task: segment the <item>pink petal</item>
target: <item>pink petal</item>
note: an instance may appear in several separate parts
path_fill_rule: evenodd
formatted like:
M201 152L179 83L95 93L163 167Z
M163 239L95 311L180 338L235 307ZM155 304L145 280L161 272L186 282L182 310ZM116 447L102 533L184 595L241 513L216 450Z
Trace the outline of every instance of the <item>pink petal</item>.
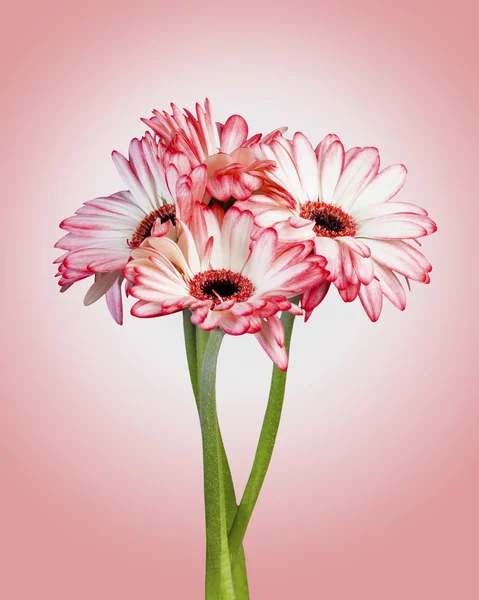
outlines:
M239 115L232 115L227 120L222 130L221 136L220 149L221 152L230 153L241 146L246 142L248 134L248 126L244 118Z
M362 238L389 239L408 239L426 236L428 232L422 225L415 220L406 218L402 219L385 216L361 222L357 232L357 236Z
M293 142L293 153L302 186L306 193L308 200L316 202L319 198L319 179L317 158L310 142L303 133L298 132L294 135Z
M389 269L376 262L375 263L375 270L376 276L380 283L383 293L395 307L402 311L406 306L406 295L403 287L394 273Z
M271 227L280 222L284 221L288 222L286 223L288 231L290 227L288 221L292 215L292 211L290 209L281 207L275 208L270 208L265 205L255 205L255 201L249 201L251 202L244 203L244 205L256 215L255 222L258 226L264 228ZM256 211L263 210L263 212L254 212ZM262 209L266 206L266 209ZM243 209L243 204L241 206Z
M132 168L130 164L126 158L115 150L112 154L112 159L124 182L133 195L138 205L144 210L145 214L149 214L155 207L151 203L149 197Z
M218 152L213 154L205 159L204 162L207 168L207 174L208 178L212 178L215 176L216 172L225 169L231 165L234 165L234 160L229 154L225 153Z
M252 148L239 147L230 153L232 158L235 163L238 163L244 166L248 166L252 164L256 159L255 152L256 151Z
M269 228L262 231L259 237L253 243L250 257L243 270L244 275L252 280L253 284L258 284L263 276L267 273L277 254L278 242L278 235L274 229Z
M250 253L250 242L254 224L254 215L249 211L244 211L239 213L238 218L234 220L236 225L232 228L229 242L230 246L229 259L229 268L235 272L242 272ZM224 230L224 224L227 219L229 214L235 207L227 211L223 225Z
M189 175L192 169L191 167L191 163L185 153L179 152L174 152L171 156L169 160L169 164L175 166L179 175ZM175 192L174 188L168 190L174 196Z
M116 250L105 248L86 248L70 252L64 259L64 263L67 268L73 270L84 270L100 272L109 272L123 269L128 260L129 252L127 247L123 250ZM102 264L106 268L94 268Z
M365 285L369 285L374 277L375 273L374 264L372 260L368 257L366 258L358 254L353 252L351 255L352 262L357 278L361 283Z
M357 283L357 276L354 268L350 250L348 246L340 243L339 244L341 256L340 258L341 262L341 268L338 273L338 275L334 282L336 286L339 290L344 290L352 284Z
M315 152L318 158L318 164L321 169L324 159L325 155L332 143L340 140L336 134L328 134L320 143L315 150Z
M313 311L323 300L326 296L329 290L331 283L326 280L319 284L319 285L308 290L302 295L301 301L301 305L305 311L305 322L309 319Z
M385 169L378 174L369 185L366 186L357 197L355 202L351 209L352 216L358 214L361 209L371 205L386 202L396 195L404 185L407 175L407 171L404 165L393 165Z
M280 346L284 346L284 331L283 326L281 321L276 314L272 316L267 318L267 322L270 327L273 337L276 343Z
M344 169L339 180L333 196L332 204L341 207L347 212L353 205L356 198L367 183L376 176L379 166L379 157L377 149L367 147L361 149L354 157Z
M222 316L221 312L217 311L209 310L207 315L203 322L198 326L202 329L206 331L210 331L218 326L221 320Z
M337 185L343 169L344 161L344 147L338 139L330 145L322 161L320 173L321 183L321 201L331 205L333 199L334 191Z
M372 322L376 322L381 314L382 306L382 292L380 283L374 278L371 283L367 286L362 285L359 294L360 300L368 316Z
M420 261L421 257L425 260L421 253L415 250L404 242L398 241L368 240L368 244L371 248L372 256L378 261L390 269L399 273L410 279L421 282L425 282L428 270Z
M292 295L298 293L315 285L324 279L325 272L323 268L313 262L306 260L280 270L270 271L264 276L261 287L265 290L272 290L281 291L281 293L286 290L292 292Z
M117 237L122 235L126 237L127 233L134 231L138 223L130 217L116 216L80 215L76 215L61 222L60 227L65 230L85 236L93 235L103 237Z
M350 249L361 256L365 257L369 257L371 254L369 247L365 243L358 239L347 236L341 238L341 243L348 245Z
M361 149L360 147L353 147L346 152L345 157L344 163L344 167L346 167L357 154Z
M336 240L324 237L316 237L314 241L315 243L316 254L326 257L327 262L327 268L330 273L330 280L335 281L340 276L342 267L342 261L340 244Z
M358 281L358 283L349 286L343 290L338 290L339 293L344 302L348 303L354 301L358 296L360 289L361 285Z
M203 305L194 310L193 314L191 318L191 322L196 325L200 325L204 322L208 315L210 311L210 307L207 305Z
M270 325L267 321L263 321L263 325L261 331L255 334L255 336L266 353L279 369L286 372L288 365L288 359L285 347L277 343L275 336Z
M234 177L232 183L231 192L231 196L239 201L246 200L251 196L251 189L244 185L243 178L239 177Z
M161 237L168 234L169 230L171 226L171 222L170 219L169 219L163 223L162 223L160 219L156 219L156 220L151 230L151 231L150 235L154 237Z
M165 177L167 186L170 191L175 198L176 194L177 183L180 177L180 174L177 167L173 164L169 164L166 169L166 173Z
M135 138L130 142L129 149L129 161L131 166L143 189L151 201L157 197L155 182L145 156L145 148L151 152L151 145L149 149L147 140L144 140L144 144L140 140Z
M237 302L235 298L221 302L215 306L215 310L220 312L221 311L225 311L230 310ZM234 316L237 317L236 313Z
M278 170L273 172L271 176L274 175L280 185L286 189L294 198L299 203L305 202L309 199L302 187L297 169L291 155L280 140L276 140L269 146L263 144L262 147L269 158L276 161L278 165Z
M124 267L126 263L124 253L116 258L112 258L105 260L96 260L89 263L88 268L91 272L100 273L117 271L121 271Z
M192 199L200 203L204 195L207 179L207 167L203 165L199 166L194 168L190 175L191 183L192 183L191 190Z
M123 309L122 300L121 285L124 277L120 275L115 281L112 286L108 289L105 296L107 305L110 312L113 318L119 325L123 325Z
M226 315L222 317L221 321L219 322L219 326L226 334L235 336L242 335L248 332L249 326L249 322L247 317L235 316L230 313L226 313Z
M271 271L280 271L296 263L301 262L314 250L314 242L310 241L306 241L305 243L301 243L288 245L285 244L282 250L277 254L274 262L271 267ZM324 260L324 266L327 262Z
M134 304L131 310L131 315L141 318L149 318L161 316L165 314L161 303L140 300Z
M389 242L397 248L401 248L405 252L412 258L424 269L427 274L432 270L432 266L425 256L416 248L412 246L408 242L398 240Z
M214 198L220 201L225 202L231 197L232 193L233 177L229 175L219 177L215 177L209 180L207 185L207 189L209 193Z
M110 288L118 279L121 274L117 272L113 272L115 273L103 274L103 273L95 275L95 281L89 289L86 294L84 300L84 305L87 306L91 305L104 295L105 295Z
M211 258L212 253L214 245L214 238L210 237L208 240L204 249L204 252L201 261L201 271L204 271L209 270Z
M291 225L290 218L286 221L282 221L274 224L274 229L277 231L279 239L283 242L302 242L316 238L316 235L313 230L314 226L314 222L308 220L308 224L304 223L304 226L300 227L294 227ZM297 225L299 221L292 221Z
M356 220L360 221L363 220L387 215L400 214L414 214L427 216L427 211L417 205L401 202L380 202L382 203L367 205L362 208L353 207Z

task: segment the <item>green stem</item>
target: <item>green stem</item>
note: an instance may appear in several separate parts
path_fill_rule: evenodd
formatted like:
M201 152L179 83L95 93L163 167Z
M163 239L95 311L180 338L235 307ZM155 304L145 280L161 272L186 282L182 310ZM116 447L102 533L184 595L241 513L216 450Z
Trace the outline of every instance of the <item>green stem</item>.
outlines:
M272 376L269 399L257 448L252 469L239 507L232 527L229 534L229 542L231 559L234 562L238 552L242 546L244 537L266 475L272 456L279 426L282 411L287 375L287 371L283 372L274 365ZM289 351L295 315L284 311L281 318L283 324L286 350L289 356Z
M210 333L209 331L205 331L196 326L196 354L197 366L198 388L198 402L199 400L199 388L201 376L203 360L204 354L209 337Z
M206 600L235 600L228 541L228 536L223 481L223 472L218 431L218 424L216 408L216 375L218 354L224 334L221 330L217 329L210 333L204 353L200 381L200 418L203 446L204 484L206 524Z
M199 386L197 357L196 346L196 326L191 321L191 313L188 309L182 312L183 318L183 324L185 345L190 378L196 404L199 411Z
M204 351L206 343L203 337L197 345L197 336L206 336L207 341L208 332L204 332L191 323L191 312L187 310L183 312L183 320L185 343L188 364L191 382L197 406L199 411L199 373L200 375ZM218 428L219 436L226 510L227 526L229 531L235 519L238 506L237 505L236 498L232 476L223 442L220 429ZM245 559L244 550L242 545L237 554L237 557L232 566L233 570L233 580L237 600L249 600L249 593ZM201 353L201 357L198 361L198 348Z

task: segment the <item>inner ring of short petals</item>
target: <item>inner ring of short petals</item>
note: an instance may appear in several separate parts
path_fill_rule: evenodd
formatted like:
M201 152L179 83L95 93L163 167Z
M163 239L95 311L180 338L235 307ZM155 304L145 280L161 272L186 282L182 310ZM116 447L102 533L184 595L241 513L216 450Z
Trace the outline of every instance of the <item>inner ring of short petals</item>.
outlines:
M128 245L132 248L137 248L146 238L150 236L154 223L158 218L162 224L169 220L171 221L173 225L176 225L176 217L175 206L172 204L166 204L153 211L141 221L132 237L128 242Z
M356 224L352 217L346 213L340 208L318 201L310 201L301 206L300 217L313 221L315 224L313 230L316 236L334 238L341 236L354 236L356 233Z
M190 282L190 291L191 295L199 300L211 300L215 306L225 301L234 299L240 302L248 300L256 289L251 281L240 274L226 269L210 270L197 274Z

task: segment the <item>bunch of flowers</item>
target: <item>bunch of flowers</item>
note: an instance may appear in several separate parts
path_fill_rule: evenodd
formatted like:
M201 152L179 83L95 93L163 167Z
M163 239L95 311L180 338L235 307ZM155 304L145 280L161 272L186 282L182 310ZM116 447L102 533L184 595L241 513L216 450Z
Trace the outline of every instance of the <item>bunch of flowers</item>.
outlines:
M104 296L110 313L117 323L123 323L123 295L136 299L130 313L137 317L159 317L182 311L189 371L202 429L205 487L206 529L206 599L243 600L249 597L243 539L270 461L276 437L285 390L289 346L295 315L308 319L334 285L344 302L351 302L358 298L372 322L381 315L384 296L401 311L406 307L405 287L412 280L429 284L431 265L417 247L419 239L437 230L424 208L395 199L406 179L406 168L401 163L381 169L378 150L373 147L354 147L346 151L337 135L327 135L316 147L299 131L288 140L285 129L250 136L245 118L232 114L224 124L215 122L208 99L203 107L196 104L196 114L171 106L171 113L154 111L152 118L143 120L152 131L130 142L128 159L115 151L112 157L127 189L89 201L59 225L67 233L55 245L66 252L57 259L59 282L62 292L81 279L95 278L83 301L87 306ZM269 401L252 471L241 501L237 502L216 414L215 383L217 358L223 336L253 334L274 364Z

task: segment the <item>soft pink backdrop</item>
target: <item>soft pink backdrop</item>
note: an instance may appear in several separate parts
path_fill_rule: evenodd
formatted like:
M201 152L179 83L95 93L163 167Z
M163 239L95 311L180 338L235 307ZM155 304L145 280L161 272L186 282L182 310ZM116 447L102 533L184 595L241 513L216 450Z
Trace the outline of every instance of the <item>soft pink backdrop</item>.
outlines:
M143 132L139 117L172 101L187 107L209 95L221 121L234 111L245 115L254 130L268 131L284 123L317 141L328 132L337 132L348 145L377 145L385 163L406 162L410 175L401 198L424 205L438 222L439 232L423 245L434 266L431 286L415 285L404 314L387 305L379 323L371 325L357 303L346 306L331 295L307 325L296 330L285 411L274 460L246 539L252 600L320 599L329 600L474 600L479 597L478 555L479 519L477 363L477 262L478 12L474 2L371 2L207 3L150 1L120 2L4 2L0 19L2 187L2 395L0 429L0 598L7 600L201 600L203 571L203 519L200 433L187 377L179 316L146 322L127 318L123 329L109 319L104 303L82 308L83 284L60 296L53 278L57 224L87 199L122 188L109 156L112 149L126 151L129 139ZM253 339L226 339L219 382L220 415L238 486L244 487L264 409L271 366Z

